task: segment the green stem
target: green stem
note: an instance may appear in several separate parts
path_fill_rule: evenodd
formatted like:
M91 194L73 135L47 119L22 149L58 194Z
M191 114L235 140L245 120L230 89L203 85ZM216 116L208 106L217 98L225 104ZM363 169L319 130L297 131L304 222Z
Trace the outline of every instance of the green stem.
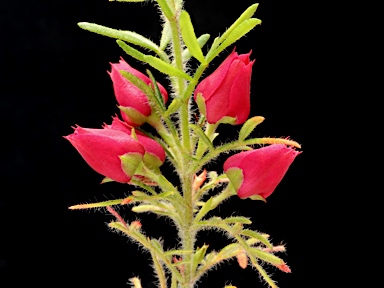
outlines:
M183 192L184 200L186 205L186 209L183 214L184 218L181 228L181 235L183 247L183 250L194 251L195 238L196 232L193 226L193 212L194 204L192 200L192 175L189 173L185 173L182 178L183 188ZM193 288L194 284L192 280L194 276L194 271L192 271L192 264L193 254L186 254L184 258L186 262L185 266L184 275L185 282L180 284L182 288Z

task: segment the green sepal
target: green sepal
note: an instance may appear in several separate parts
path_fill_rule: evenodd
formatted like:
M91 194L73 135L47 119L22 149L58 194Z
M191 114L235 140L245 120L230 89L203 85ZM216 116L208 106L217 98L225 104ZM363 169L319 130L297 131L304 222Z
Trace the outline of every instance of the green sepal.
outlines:
M252 221L245 217L239 216L233 216L235 217L230 217L223 219L225 223L229 223L227 224L233 223L250 224L252 224Z
M201 114L205 116L206 116L206 108L205 99L202 95L201 93L198 93L196 97L196 103Z
M209 246L204 244L202 247L196 249L196 251L194 255L193 254L192 265L192 271L194 271L196 270L198 266L204 258L206 254L206 252Z
M119 157L121 161L121 165L122 169L128 177L132 177L134 174L139 165L142 163L143 155L139 153L126 153L126 154L119 156Z
M273 254L270 253L257 248L252 247L248 249L249 253L261 260L271 264L275 266L279 266L284 264L284 261L278 257Z
M232 167L227 170L225 174L226 174L229 179L231 184L235 190L236 191L238 191L240 188L242 184L244 179L242 170L241 169L236 167Z
M155 155L147 152L144 155L143 160L144 164L150 169L155 171L156 172L161 172L157 169L164 163Z
M191 20L191 19L187 11L183 10L180 15L180 25L182 37L185 44L189 51L192 55L194 57L202 63L206 62L203 54L199 44L197 40Z
M132 84L142 91L145 95L151 98L150 96L154 94L150 86L146 84L143 80L133 74L129 72L124 70L120 70L121 75L125 78Z
M135 109L131 107L118 106L119 109L126 114L129 119L137 125L140 126L147 122L147 117L142 114Z
M221 124L225 124L236 125L236 119L235 117L225 116L218 121Z
M246 197L252 200L258 200L262 201L266 203L267 202L265 198L259 195L253 195L248 197Z
M273 247L273 246L268 240L268 239L261 234L255 231L247 229L245 229L240 232L241 235L248 236L248 237L257 239L258 241L262 243L267 247L272 249Z
M249 119L243 124L241 129L239 133L239 141L242 141L246 139L252 132L256 127L258 125L264 121L265 119L264 117L260 116L256 116Z
M112 38L118 39L153 51L157 54L163 59L168 59L167 55L162 49L149 39L137 33L130 31L119 30L92 23L85 22L81 22L77 24L81 28L88 31Z
M108 177L104 177L102 181L101 180L101 184L107 183L110 182L114 182L114 180Z

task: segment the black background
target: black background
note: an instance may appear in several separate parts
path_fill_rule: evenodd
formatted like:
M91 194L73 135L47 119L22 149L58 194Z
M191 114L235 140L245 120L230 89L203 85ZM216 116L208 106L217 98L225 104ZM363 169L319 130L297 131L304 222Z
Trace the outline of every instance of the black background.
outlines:
M127 287L128 278L139 275L144 287L155 287L148 255L125 238L109 231L105 224L114 219L102 211L69 211L68 207L75 204L118 198L128 194L130 187L115 183L99 184L102 177L89 168L69 142L62 137L73 132L72 125L99 129L104 122L110 123L112 114L118 113L109 75L110 62L117 62L122 55L135 69L144 71L144 67L121 50L113 39L87 32L77 26L77 22L90 22L114 28L135 31L158 43L160 35L159 14L151 3L141 4L110 2L106 0L13 0L2 1L0 12L0 57L1 81L0 90L2 134L1 177L0 204L0 287L25 287L34 285L45 287ZM286 274L270 266L266 268L280 287L306 287L315 263L310 251L312 238L311 229L315 224L312 218L315 201L308 180L310 170L307 159L311 153L306 137L308 130L307 116L311 58L306 24L308 13L300 13L306 9L297 2L279 1L259 1L260 5L255 15L264 22L235 44L237 52L243 54L252 49L252 59L257 59L253 69L251 92L252 106L251 116L261 115L267 118L252 135L277 137L288 136L302 144L304 152L294 161L286 176L266 204L258 201L232 199L218 208L222 215L243 215L253 218L252 228L270 234L275 244L283 243L287 244L287 253L282 256L292 270L292 274ZM186 0L186 8L191 16L197 36L208 32L212 39L225 31L253 1ZM256 271L240 269L235 260L222 265L203 279L199 287L218 288L230 283L238 287L264 287ZM175 230L167 220L149 215L136 215L127 208L119 210L128 221L140 219L148 236L163 238L166 248L175 244ZM229 242L221 233L202 233L198 240L199 245L206 243L214 250ZM235 136L238 127L220 126L220 139ZM205 75L214 70L234 47L229 48L211 63ZM224 158L207 168L221 171ZM161 79L162 75L155 72L156 78ZM165 86L167 81L159 80Z

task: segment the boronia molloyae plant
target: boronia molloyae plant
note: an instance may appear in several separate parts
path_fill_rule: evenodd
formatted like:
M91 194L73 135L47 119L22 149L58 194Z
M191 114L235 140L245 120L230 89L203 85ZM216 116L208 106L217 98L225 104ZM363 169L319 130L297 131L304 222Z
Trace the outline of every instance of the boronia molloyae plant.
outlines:
M161 39L156 43L133 31L124 31L91 23L82 22L78 24L82 29L113 38L126 54L118 63L111 63L110 76L120 115L115 115L109 125L105 123L98 128L85 128L75 125L73 133L65 137L76 149L89 166L104 177L102 183L113 181L126 184L129 189L129 196L97 203L73 205L70 209L104 208L116 219L108 224L110 228L123 234L150 253L158 287L191 288L204 283L202 276L222 262L235 258L242 268L253 267L270 287L278 287L265 270L267 265L271 265L286 273L290 273L290 267L277 255L285 250L284 245L273 245L268 234L247 228L251 222L250 218L239 216L223 217L213 216L220 204L233 196L240 198L265 201L273 192L282 179L301 148L297 142L284 138L251 138L251 132L265 120L260 116L250 116L250 91L252 68L255 64L251 52L239 54L233 44L262 22L253 16L258 8L257 2L246 9L230 27L208 44L211 35L196 35L189 13L184 8L184 0L152 0L159 10L162 29ZM173 249L165 249L161 241L148 235L139 220L131 221L123 218L117 211L116 206L130 206L133 214L147 212L170 218L177 229L179 242ZM196 244L197 235L204 230L220 230L230 239L228 245L216 251L209 248L209 239L199 248ZM238 135L222 144L215 141L218 125L238 125ZM205 70L219 54L225 54L227 58L209 75L204 75ZM207 164L219 157L226 157L223 167L218 167L216 171L207 171ZM165 166L174 170L180 181L170 181L162 172ZM159 83L153 75L153 70L164 73L169 83ZM128 63L133 58L142 63L141 67L134 68ZM140 279L136 277L131 279L132 287L141 287ZM198 62L197 69L192 69L188 63L193 60ZM141 0L119 0L123 2L145 2ZM145 125L152 128L151 133L145 130Z

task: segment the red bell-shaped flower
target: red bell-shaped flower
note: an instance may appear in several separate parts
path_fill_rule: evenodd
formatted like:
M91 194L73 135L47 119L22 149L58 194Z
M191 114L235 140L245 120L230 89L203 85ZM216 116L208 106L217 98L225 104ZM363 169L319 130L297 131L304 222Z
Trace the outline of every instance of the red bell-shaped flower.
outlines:
M146 152L143 159L144 163L150 167L158 167L162 165L165 160L165 152L162 146L157 142L138 131L135 131L138 140L143 146ZM127 124L116 117L113 117L113 121L112 121L111 125L104 125L103 128L106 129L110 129L122 131L130 135L132 134L132 127Z
M140 126L145 122L145 118L151 115L151 108L148 102L147 96L138 88L126 79L120 72L122 70L126 71L141 79L148 85L153 85L151 79L139 71L133 68L122 59L117 63L111 63L111 71L109 74L112 80L116 99L120 106L133 109L138 116L136 117L128 116L125 112L120 112L123 118L130 126ZM157 82L160 92L164 99L164 103L166 103L168 99L168 94L164 87Z
M273 144L268 146L253 150L239 153L232 156L227 159L224 164L224 170L226 174L237 193L240 198L246 198L251 196L258 195L265 199L271 195L286 173L289 167L297 155L301 153L293 149L282 144Z
M246 121L250 113L250 85L252 68L254 61L250 61L249 57L251 53L238 55L234 50L214 72L199 83L196 88L194 94L194 98L199 107L200 112L205 115L208 122L214 124L220 121L235 124L241 124Z
M138 141L134 139L126 133L121 131L110 129L96 129L84 128L77 126L75 129L74 133L64 137L73 145L88 164L92 168L97 172L115 181L125 183L129 182L139 164L141 163L145 150L142 144Z

